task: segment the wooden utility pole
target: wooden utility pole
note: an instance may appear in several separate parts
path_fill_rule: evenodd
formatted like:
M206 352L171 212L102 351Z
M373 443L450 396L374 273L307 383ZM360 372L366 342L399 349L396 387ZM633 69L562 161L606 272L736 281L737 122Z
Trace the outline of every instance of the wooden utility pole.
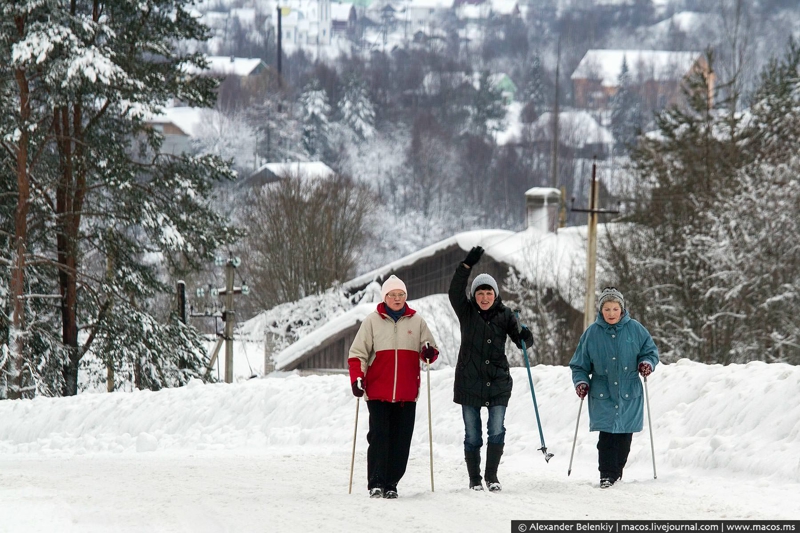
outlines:
M235 311L233 310L234 280L234 266L232 260L228 260L226 267L226 287L224 293L220 290L220 295L226 295L225 310L223 314L223 318L225 322L225 383L233 383L233 329L235 322Z
M221 314L208 312L202 313L191 313L190 317L207 317L222 318L225 324L224 331L215 344L206 372L210 372L216 362L223 340L225 344L225 383L233 383L233 338L235 322L235 316L233 295L238 294L249 295L249 287L243 283L241 287L234 287L234 272L241 262L239 258L231 256L225 264L225 270L226 284L224 289L212 289L212 296L225 296L225 304ZM197 294L198 298L204 296L204 289L198 289ZM217 265L224 261L217 258Z
M282 75L282 8L278 5L276 9L277 13L277 71L279 79Z
M615 214L619 212L618 210L606 210L598 209L599 201L599 185L596 179L596 155L593 159L589 203L589 209L572 208L572 211L588 213L587 242L586 294L584 312L584 330L589 327L594 320L595 310L595 281L597 246L597 227L598 215L602 213Z
M552 115L552 139L551 162L551 187L558 188L558 155L559 133L559 87L560 65L560 37L559 35L557 49L557 59L555 81L555 94L554 105Z

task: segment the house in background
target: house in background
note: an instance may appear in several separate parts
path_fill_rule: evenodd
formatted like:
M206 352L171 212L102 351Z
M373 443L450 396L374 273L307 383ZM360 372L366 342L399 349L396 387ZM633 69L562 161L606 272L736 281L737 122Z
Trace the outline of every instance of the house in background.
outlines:
M202 71L204 75L223 78L230 76L238 76L244 78L258 75L265 71L268 67L264 61L258 58L244 58L232 56L208 56L207 59L209 66L208 70Z
M481 245L486 252L474 274L487 272L496 279L502 291L512 267L522 276L557 290L558 294L572 294L567 288L585 267L585 226L555 230L560 190L547 188L533 188L526 192L526 200L528 228L518 233L505 230L480 230L461 233L346 282L342 287L351 294L371 294L355 307L331 320L276 354L265 354L267 366L279 371L299 370L303 373L346 373L349 348L362 321L375 307L380 298L380 284L391 275L399 276L406 284L410 305L427 316L436 316L437 320L430 325L438 342L447 348L436 365L454 365L460 336L457 320L450 306L447 294L455 268L473 246ZM582 295L573 295L569 301L559 300L558 308L566 326L579 336L583 326Z
M313 162L293 162L271 163L264 164L244 180L240 184L245 187L261 187L268 184L277 182L286 177L296 177L313 180L320 179L324 179L335 175L335 171L322 162L317 161Z
M409 24L412 31L425 30L437 26L436 21L438 18L443 17L452 11L454 4L454 0L410 0L405 8L406 22Z
M179 106L166 108L159 114L150 117L144 122L154 130L162 134L164 138L161 148L160 153L174 155L192 152L191 139L196 136L210 113L215 111L208 109Z
M280 3L282 8L281 23L282 43L286 45L326 45L331 43L332 23L332 12L330 0L286 0ZM277 16L268 18L269 24L274 25L277 32Z
M681 83L694 71L709 71L704 54L700 52L686 52L639 50L588 50L571 76L574 94L574 105L579 108L597 110L607 109L612 98L618 90L619 77L622 70L623 61L627 63L630 78L633 89L640 97L643 105L646 109L657 110L681 102Z
M353 36L355 32L358 18L354 3L331 3L331 32L335 35Z
M516 85L506 73L496 73L489 76L489 81L494 88L498 89L501 93L505 104L508 105L515 100L517 89Z
M596 155L599 159L605 159L611 152L614 140L611 132L605 127L601 126L589 112L584 110L575 110L573 111L561 111L558 115L559 121L558 125L559 149L561 153L572 152L576 157L585 158L591 158ZM530 126L526 135L529 141L540 150L546 152L552 146L553 132L553 116L551 112L545 112L534 122Z

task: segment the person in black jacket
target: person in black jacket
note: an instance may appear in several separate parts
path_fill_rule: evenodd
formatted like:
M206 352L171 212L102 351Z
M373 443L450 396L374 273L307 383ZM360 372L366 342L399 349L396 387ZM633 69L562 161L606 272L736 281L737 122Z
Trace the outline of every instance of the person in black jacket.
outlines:
M504 419L513 384L505 351L506 338L510 337L515 344L521 348L521 340L530 345L533 339L530 331L524 328L520 334L514 314L501 301L497 284L493 277L485 273L475 276L468 298L466 291L468 280L473 267L480 259L485 250L478 246L471 249L462 263L457 266L449 288L449 299L460 322L461 340L455 374L454 391L454 402L461 405L465 429L464 449L470 489L483 490L480 468L482 440L481 408L486 407L488 411L487 432L487 454L484 474L488 491L500 491L502 487L497 477L497 471L504 447L505 428Z

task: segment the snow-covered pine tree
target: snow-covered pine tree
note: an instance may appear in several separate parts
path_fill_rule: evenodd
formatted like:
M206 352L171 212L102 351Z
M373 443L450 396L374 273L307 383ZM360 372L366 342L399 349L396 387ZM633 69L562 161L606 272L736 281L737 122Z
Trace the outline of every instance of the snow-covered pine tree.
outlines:
M319 81L315 80L306 86L301 95L299 101L301 108L303 128L302 140L304 148L311 157L319 159L323 157L328 147L329 119L331 109L326 91L320 86Z
M490 79L490 73L487 71L482 71L479 76L478 85L474 93L470 110L470 133L477 135L485 135L491 130L500 130L504 127L502 123L506 115L506 110L501 90L493 85Z
M103 326L113 319L126 326L128 343L164 344L164 355L172 358L174 338L166 339L162 330L144 330L114 314L125 312L120 302L137 302L146 313L147 299L172 290L157 275L162 264L171 274L191 269L210 259L217 247L237 236L209 205L214 183L234 177L226 164L214 157L158 154L162 138L148 127L145 119L173 98L195 106L210 106L214 100L214 80L189 74L189 67L203 67L201 55L177 53L174 44L185 39L204 40L207 31L189 11L190 3L182 0L145 0L137 3L76 0L69 3L27 0L3 4L0 25L0 45L8 75L0 80L0 115L3 119L2 154L5 168L15 168L16 236L3 256L17 258L11 285L11 301L50 300L58 305L60 320L37 325L50 333L45 344L28 343L30 322L23 313L11 311L12 332L9 347L13 366L6 366L9 398L36 393L72 395L78 393L78 371L81 360L109 330ZM59 353L66 352L59 381L39 371L38 358ZM29 265L50 266L44 294L34 293ZM20 381L21 365L31 369L35 390ZM28 227L42 231L42 240L32 239ZM42 210L34 220L31 205ZM189 341L187 351L198 345Z
M525 74L525 80L522 90L522 96L531 108L536 117L542 114L547 108L547 101L545 85L545 74L539 53L534 53L530 59L530 63Z
M751 97L750 117L745 126L750 134L743 136L752 161L735 173L729 186L719 191L714 203L706 214L707 222L702 233L693 236L692 242L699 256L706 258L712 273L694 282L715 313L707 318L707 329L725 333L725 349L720 351L720 362L729 363L756 360L800 364L800 329L797 318L800 313L800 242L791 236L800 235L800 160L797 156L800 146L800 48L791 40L783 57L771 60L762 73L760 85Z
M355 77L351 77L347 82L339 107L342 115L342 120L359 139L366 139L370 137L374 134L375 118L375 111L366 89L361 81Z
M781 118L798 105L767 97L775 94L775 79L765 79L761 99L766 103L762 117L731 112L736 95L727 100L714 102L707 73L698 70L688 80L686 108L673 107L656 116L659 135L640 139L631 156L640 190L632 220L639 222L619 232L608 232L610 253L604 259L618 276L618 286L625 287L627 300L637 302L636 317L648 326L666 359L686 357L708 363L741 362L741 357L753 357L758 350L753 346L762 335L750 328L763 328L771 298L785 298L787 290L747 278L749 272L766 275L762 259L772 254L748 241L756 238L777 251L783 249L765 234L775 229L771 221L758 221L775 215L766 213L757 196L770 197L764 188L775 187L788 174L768 169L785 161L785 153L797 153L797 146L784 145L779 158L766 149L765 124L773 124L775 139L792 138L791 130L782 135L780 123L796 129L796 120ZM785 326L774 339L792 338ZM751 293L747 285L759 285L760 294ZM780 268L774 279L786 279L785 271ZM713 54L708 54L707 63L713 68ZM768 343L761 344L762 351L769 354ZM787 249L787 258L797 253Z
M611 130L614 137L614 151L618 154L626 154L634 144L642 128L643 113L640 100L633 89L627 58L623 57L623 61L618 79L618 88L611 100Z
M797 319L800 312L800 241L792 236L800 234L800 160L795 155L785 163L759 163L748 166L737 174L735 187L723 192L707 214L708 220L704 233L692 236L691 246L708 262L711 272L703 278L693 281L699 291L704 291L704 302L715 311L706 318L706 329L714 331L723 341L717 360L723 364L740 363L756 360L800 364L800 324ZM795 104L794 118L800 121L800 114Z

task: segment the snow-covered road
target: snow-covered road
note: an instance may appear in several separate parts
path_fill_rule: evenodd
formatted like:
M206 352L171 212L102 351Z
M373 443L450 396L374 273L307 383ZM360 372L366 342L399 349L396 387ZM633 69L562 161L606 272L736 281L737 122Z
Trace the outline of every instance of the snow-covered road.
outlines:
M574 465L572 476L566 477L567 458L556 457L547 465L539 455L528 458L513 456L501 465L502 494L476 493L465 488L465 467L454 457L435 457L435 493L431 493L427 449L415 450L397 500L370 500L364 487L365 452L357 452L354 491L348 495L349 454L285 448L254 452L232 451L179 452L169 451L127 455L100 454L62 458L18 457L0 460L0 511L4 517L0 532L156 532L363 531L400 532L509 531L511 519L797 519L800 515L800 485L706 471L663 470L655 481L650 470L640 467L625 474L629 479L607 490L598 489L594 464L589 459Z

